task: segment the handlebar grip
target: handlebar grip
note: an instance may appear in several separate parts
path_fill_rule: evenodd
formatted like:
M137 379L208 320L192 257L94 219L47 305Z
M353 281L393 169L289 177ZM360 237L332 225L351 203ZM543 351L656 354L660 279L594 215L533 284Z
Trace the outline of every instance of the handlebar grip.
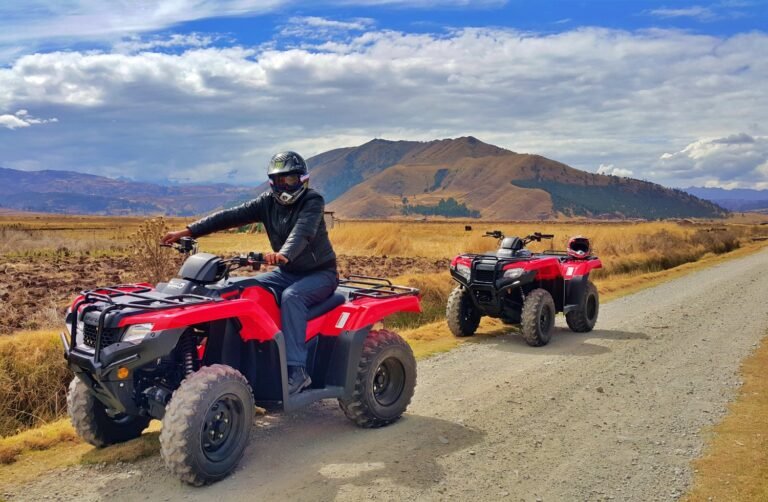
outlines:
M549 239L554 238L554 234L541 234L540 237L543 238Z

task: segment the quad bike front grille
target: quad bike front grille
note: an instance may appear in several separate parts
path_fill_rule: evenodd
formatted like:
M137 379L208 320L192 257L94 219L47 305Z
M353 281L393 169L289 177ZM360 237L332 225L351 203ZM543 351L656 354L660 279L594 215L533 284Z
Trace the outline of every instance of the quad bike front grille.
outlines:
M475 276L474 278L476 282L480 282L491 283L495 280L495 270L485 270L478 268L475 272Z
M96 345L98 326L93 324L85 323L83 326L83 342L90 347L95 348ZM119 337L119 330L113 329L104 329L102 335L102 340L101 347L105 347L117 342Z

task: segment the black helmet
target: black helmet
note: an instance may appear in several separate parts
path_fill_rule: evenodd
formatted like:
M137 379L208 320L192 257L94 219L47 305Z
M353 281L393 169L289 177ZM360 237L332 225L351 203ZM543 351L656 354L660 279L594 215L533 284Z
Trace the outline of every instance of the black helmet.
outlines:
M271 159L268 166L268 176L273 195L279 204L288 205L295 203L307 189L309 184L309 173L307 165L305 161L298 153L291 151L276 153Z

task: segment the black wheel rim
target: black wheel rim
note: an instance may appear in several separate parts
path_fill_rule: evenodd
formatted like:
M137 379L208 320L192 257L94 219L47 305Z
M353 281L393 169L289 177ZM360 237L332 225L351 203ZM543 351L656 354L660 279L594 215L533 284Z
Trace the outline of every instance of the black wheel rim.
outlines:
M244 417L242 401L233 394L226 394L213 403L206 413L201 433L201 443L204 455L212 462L220 462L229 458L238 446L238 438L243 426Z
M587 300L586 311L587 319L592 320L596 316L597 306L597 301L594 295L589 295Z
M393 356L384 360L377 368L374 374L373 381L373 397L380 406L390 406L396 402L400 397L405 386L405 370L401 362Z
M539 318L539 330L541 334L545 334L549 331L550 323L551 325L552 313L548 307L544 306L541 311Z

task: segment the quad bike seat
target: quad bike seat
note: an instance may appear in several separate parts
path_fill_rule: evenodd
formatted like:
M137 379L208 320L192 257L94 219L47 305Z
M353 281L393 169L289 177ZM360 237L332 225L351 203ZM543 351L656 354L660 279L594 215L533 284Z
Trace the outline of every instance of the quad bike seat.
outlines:
M495 253L499 258L526 257L531 255L524 250L524 242L518 237L505 237L502 241L500 247Z
M332 310L338 306L346 302L347 298L342 292L335 292L325 300L318 304L308 309L307 318L311 320L324 314Z

